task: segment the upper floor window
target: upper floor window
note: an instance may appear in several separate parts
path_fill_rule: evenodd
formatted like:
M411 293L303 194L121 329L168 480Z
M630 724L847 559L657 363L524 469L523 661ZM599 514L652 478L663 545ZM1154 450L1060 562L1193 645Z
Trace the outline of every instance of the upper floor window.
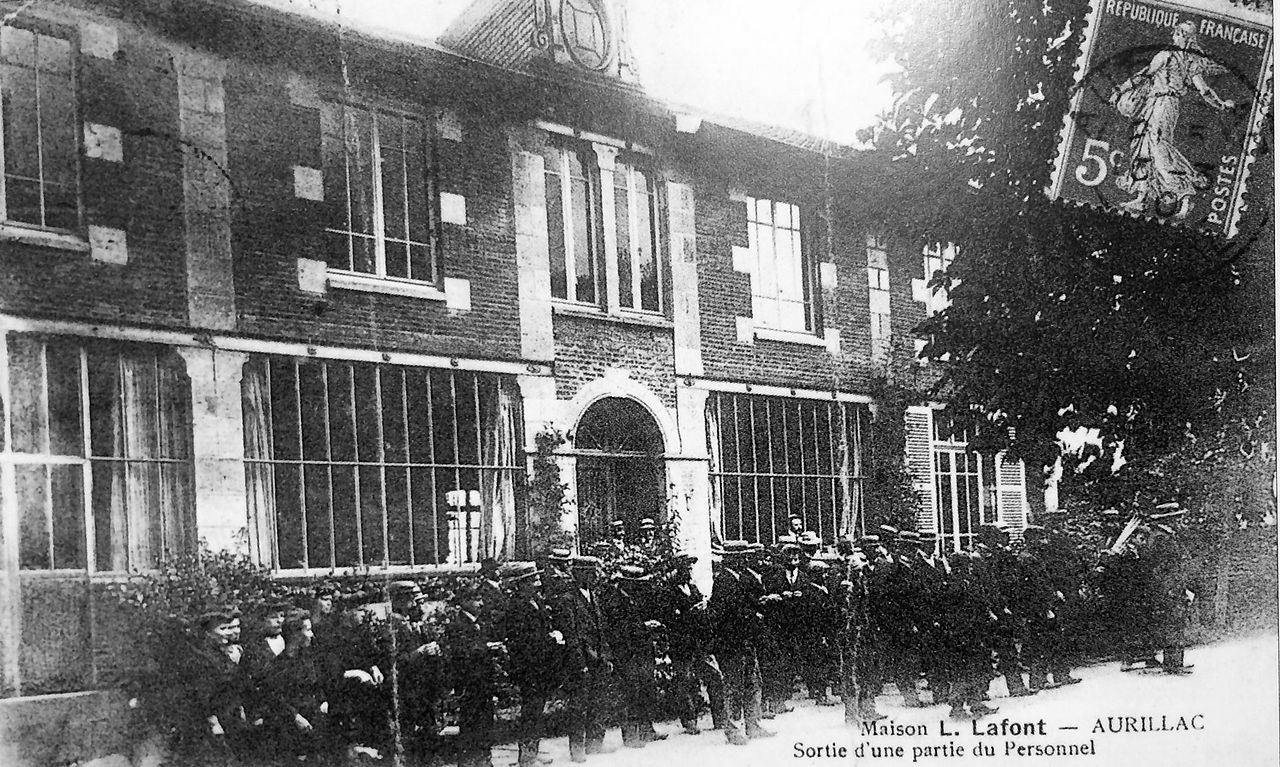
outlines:
M887 259L887 248L883 238L871 234L866 240L869 309L870 321L871 358L877 362L886 362L892 352L892 319L889 274Z
M601 233L599 223L599 201L597 163L593 152L584 149L550 147L545 159L546 202L552 297L557 299L590 304L598 304L597 264L601 247Z
M0 131L3 135L3 152L0 156L0 221L53 229L73 229L79 226L77 167L79 145L76 115L72 45L68 38L5 25L0 28Z
M753 315L757 327L813 333L815 327L812 280L812 264L804 250L801 232L801 215L799 206L791 203L750 197L748 201L748 246L754 261L752 285Z
M386 278L433 283L438 281L436 251L437 233L436 199L429 171L430 142L424 121L406 113L327 101L322 110L325 198L329 211L326 232L328 265L333 269L356 272Z
M937 243L923 250L924 267L923 267L927 296L925 303L929 316L936 315L950 305L949 291L942 287L929 287L929 283L933 280L937 273L946 273L954 261L957 254L957 247L951 243L944 244Z
M622 309L652 312L662 312L659 260L660 242L657 193L650 174L641 168L618 162L613 173L619 303Z

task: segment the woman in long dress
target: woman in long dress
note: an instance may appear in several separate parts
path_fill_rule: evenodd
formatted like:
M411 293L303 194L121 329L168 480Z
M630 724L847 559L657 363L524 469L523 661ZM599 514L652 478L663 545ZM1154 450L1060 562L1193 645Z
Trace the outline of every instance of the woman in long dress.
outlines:
M1125 81L1112 93L1111 102L1121 114L1131 119L1130 155L1127 166L1116 182L1120 189L1136 196L1121 207L1134 211L1183 219L1190 213L1195 193L1209 186L1209 180L1193 166L1175 145L1175 133L1179 121L1182 99L1193 86L1207 104L1220 111L1233 108L1234 101L1221 99L1204 78L1224 73L1226 69L1208 58L1198 40L1194 22L1184 22L1175 26L1173 33L1174 49L1158 51L1148 66Z

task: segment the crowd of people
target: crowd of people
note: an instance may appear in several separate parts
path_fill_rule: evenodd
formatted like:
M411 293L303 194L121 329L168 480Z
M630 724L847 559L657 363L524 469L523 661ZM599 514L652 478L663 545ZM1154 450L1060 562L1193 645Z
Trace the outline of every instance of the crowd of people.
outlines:
M541 562L485 563L477 577L461 581L443 611L413 580L390 581L382 594L347 594L329 582L308 593L310 605L279 603L262 607L253 636L241 636L241 614L231 606L203 614L184 707L192 713L178 745L190 760L214 764L377 762L398 750L409 764L488 765L497 730L499 687L513 690L519 765L550 762L538 747L544 734L568 734L572 762L603 751L606 726L620 726L623 746L634 749L667 737L653 723L678 718L686 734L698 735L703 712L733 746L774 735L763 721L788 713L800 689L818 705L843 705L847 722L881 720L879 705L891 688L906 707L946 705L953 719L991 715L990 682L1002 675L1010 697L1077 683L1080 637L1110 627L1123 650L1125 665L1185 674L1179 624L1188 596L1176 571L1180 556L1172 527L1151 524L1088 564L1042 527L1030 526L1016 546L998 527L982 527L969 550L942 554L931 535L889 527L827 547L797 519L771 546L730 540L712 546L712 590L704 594L693 577L698 556L657 546L653 520L644 520L635 541L617 524L613 537L578 556L557 548ZM1109 605L1101 610L1082 610L1089 599ZM446 712L457 728L444 737Z

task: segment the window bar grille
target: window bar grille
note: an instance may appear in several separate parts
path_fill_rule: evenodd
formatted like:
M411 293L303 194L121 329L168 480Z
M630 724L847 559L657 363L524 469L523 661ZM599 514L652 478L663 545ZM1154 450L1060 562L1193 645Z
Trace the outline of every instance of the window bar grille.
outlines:
M377 405L376 429L378 441L378 449L377 454L379 465L380 488L382 552L381 563L384 568L389 566L390 553L389 524L388 518L390 513L387 502L386 482L387 476L385 446L385 437L383 419L383 404L381 379L382 373L382 366L373 366L374 376L375 398Z
M816 402L812 410L812 440L814 447L814 472L817 477L815 484L815 491L817 495L815 502L815 506L821 507L822 500L820 491L822 482L821 473L821 447L817 438L819 432L818 427L819 423L818 418L818 405ZM809 520L807 513L802 516L805 529L809 528Z
M455 414L451 421L453 437L453 460L455 500L461 502L455 504L455 514L464 515L458 527L461 528L465 526L465 504L468 499L459 497L456 491L461 491L461 483L459 432L456 415L457 409L457 383L455 374L449 373L449 384L451 403L451 412ZM464 546L457 546L453 551L463 550Z
M827 404L827 433L829 437L827 441L827 452L831 460L831 479L828 480L831 485L831 505L832 517L841 506L837 506L836 499L840 497L840 456L836 455L841 438L836 436L836 421L832 419L832 413L841 404L837 402ZM822 526L822 516L819 512L818 519L818 538L822 538L824 533Z
M404 468L405 486L405 511L407 515L407 547L409 564L414 567L417 563L414 515L413 470L409 465ZM400 392L401 418L403 433L403 447L406 463L413 463L413 457L410 451L410 435L407 398L408 394L408 381L404 369L398 371L400 378Z
M776 526L777 512L775 488L777 483L774 470L774 455L772 439L773 433L773 423L771 411L771 400L767 398L764 402L766 411L765 415L766 433L766 440L769 458L769 469L770 475L769 484L770 512L770 527L772 540L777 540L777 531Z
M735 468L739 476L735 477L734 483L736 488L738 524L738 538L742 537L744 527L742 481L741 475L742 465L742 441L740 437L739 402L737 397L732 398L734 416L735 460Z
M323 414L322 419L324 436L325 458L326 463L325 472L327 484L328 510L328 516L330 535L330 564L336 562L336 543L333 532L336 528L336 523L333 500L334 496L332 439L331 432L329 369L328 363L320 363L321 383L323 398ZM300 475L308 470L305 463L299 467ZM304 457L300 452L300 457Z
M801 400L796 401L797 412L796 417L798 436L800 447L798 451L798 455L800 462L800 472L802 476L806 474L805 462L804 437L804 414L803 412L804 404ZM807 495L807 487L809 483L807 477L800 480L801 496L801 502L800 506L802 520L804 511L808 506Z
M475 408L475 430L477 457L476 463L477 490L482 500L486 469L482 435L482 413L480 408L479 385L479 376L473 373L469 375L472 382L473 403ZM477 506L476 517L476 528L477 532L483 529L483 506ZM467 516L468 524L467 539L469 548L473 540L471 528L472 513L469 504ZM477 555L468 559L479 558L479 547L484 545L478 533L475 539L477 550L469 553ZM498 462L495 451L495 466ZM497 404L495 400L495 409Z
M438 477L436 470L434 405L433 403L434 391L432 375L429 371L423 371L423 377L426 383L427 427L427 443L429 447L429 461L432 467L430 471L431 482L432 536L433 560L434 564L440 564L440 542L439 505L438 498L439 494Z
M300 527L302 531L302 554L304 568L310 568L310 556L305 485L305 463L300 459L298 467L298 490L300 506ZM299 459L304 458L301 428L302 420L300 382L300 366L295 360L292 364L293 370L294 401L295 409L293 423L297 425L296 442Z
M793 513L792 494L793 483L789 463L789 443L787 427L787 414L788 404L787 400L780 400L784 466L783 469L786 476L783 483L785 500L785 510L788 518L785 524L788 526L785 531L789 533L789 517ZM775 541L777 537L775 532Z
M758 542L760 535L759 504L760 500L759 493L759 452L756 437L755 400L748 400L751 441L751 452L753 459L753 473L752 477L755 538Z
M361 447L358 429L358 418L356 412L356 393L354 365L349 364L344 366L349 384L350 397L348 411L350 415L352 440L352 451L355 461L351 469L354 487L354 517L357 543L356 541L357 565L363 568L366 564L364 554L364 532L363 527L364 517L363 513L360 451ZM331 551L335 550L335 531L330 529ZM336 552L330 564L336 563Z

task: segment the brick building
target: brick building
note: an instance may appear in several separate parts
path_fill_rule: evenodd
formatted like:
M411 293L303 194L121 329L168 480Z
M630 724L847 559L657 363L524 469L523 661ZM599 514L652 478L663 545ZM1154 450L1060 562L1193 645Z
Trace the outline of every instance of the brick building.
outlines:
M1 29L0 400L4 415L0 461L0 744L30 742L49 722L109 720L102 658L127 629L111 625L104 585L206 539L212 547L238 547L283 575L325 574L366 567L406 573L473 566L483 557L527 557L530 544L521 482L537 433L556 428L571 437L557 452L574 505L565 525L582 543L601 536L608 522L679 513L684 544L705 553L714 536L770 541L794 512L828 542L863 525L866 447L877 375L915 350L911 329L939 300L925 285L951 251L914 253L855 218L831 190L833 177L856 178L864 161L854 150L790 131L707 114L647 97L628 48L626 6L615 0L479 0L434 44L396 40L238 0L67 0L32 4ZM961 546L979 522L1025 523L1022 466L971 453L922 403L907 412L908 455L925 502L918 524ZM80 759L113 749L116 729L103 725L59 742L57 754L0 753L5 764Z

